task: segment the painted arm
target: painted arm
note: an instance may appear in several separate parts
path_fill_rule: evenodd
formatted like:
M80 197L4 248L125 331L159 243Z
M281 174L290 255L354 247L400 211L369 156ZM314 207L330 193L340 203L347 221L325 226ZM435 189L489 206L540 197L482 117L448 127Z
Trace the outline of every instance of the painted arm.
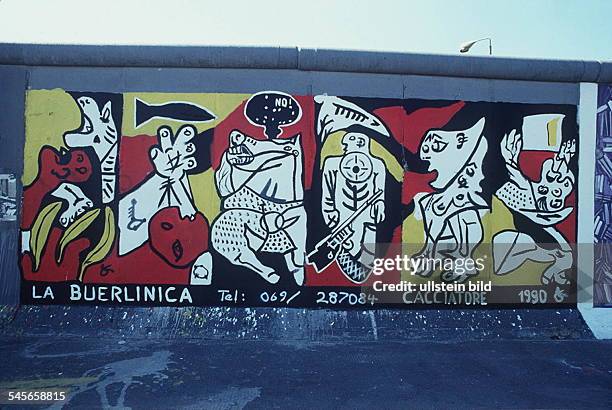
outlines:
M194 126L183 126L177 133L176 138L172 139L172 130L166 126L158 128L158 136L159 144L150 149L150 158L154 165L156 173L136 189L123 197L119 202L120 256L140 246L149 239L148 222L159 210L170 207L178 207L182 218L194 219L196 212L188 179L186 172L197 165L194 157L195 147L190 141L197 134Z
M323 173L322 196L322 212L325 223L331 228L335 227L339 221L339 212L337 209L335 199L335 191L337 180L337 168L332 165L333 159L327 159L324 164Z

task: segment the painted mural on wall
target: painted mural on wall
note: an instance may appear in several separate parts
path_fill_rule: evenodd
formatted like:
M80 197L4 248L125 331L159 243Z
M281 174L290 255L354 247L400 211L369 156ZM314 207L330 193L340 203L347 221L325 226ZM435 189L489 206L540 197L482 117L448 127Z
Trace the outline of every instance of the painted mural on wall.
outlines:
M382 284L415 283L467 284L490 281L494 290L476 295L430 291L402 292L398 304L492 304L575 303L576 283L572 245L576 239L577 124L575 106L360 98L322 95L303 96L272 90L251 94L90 93L59 90L34 90L27 92L25 160L21 239L22 300L28 303L333 307L388 306L373 290ZM479 267L419 265L414 269L389 269L382 275L372 269L383 257L394 258L400 251L415 260L478 258L484 262Z
M612 108L612 85L599 85L597 111L597 136L595 178L595 214L594 218L595 252L595 260L593 300L595 306L612 306L612 252L607 245L612 242Z

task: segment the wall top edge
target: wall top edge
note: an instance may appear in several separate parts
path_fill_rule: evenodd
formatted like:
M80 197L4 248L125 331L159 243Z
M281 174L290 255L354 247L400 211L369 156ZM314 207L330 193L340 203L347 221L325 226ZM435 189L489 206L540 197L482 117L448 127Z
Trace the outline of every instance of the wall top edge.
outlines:
M269 69L309 71L325 71L382 74L417 75L556 82L588 82L593 83L612 82L612 62L570 60L530 59L482 56L465 56L346 50L273 47L211 46L162 46L18 44L0 43L0 65L36 66L95 67L212 68Z

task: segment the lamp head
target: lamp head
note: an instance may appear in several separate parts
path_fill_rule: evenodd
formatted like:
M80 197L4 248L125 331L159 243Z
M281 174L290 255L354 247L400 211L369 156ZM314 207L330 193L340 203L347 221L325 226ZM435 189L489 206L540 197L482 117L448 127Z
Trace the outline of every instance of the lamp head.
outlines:
M477 41L468 41L470 42L466 42L460 45L460 50L459 48L460 53L465 53L469 51L470 49Z

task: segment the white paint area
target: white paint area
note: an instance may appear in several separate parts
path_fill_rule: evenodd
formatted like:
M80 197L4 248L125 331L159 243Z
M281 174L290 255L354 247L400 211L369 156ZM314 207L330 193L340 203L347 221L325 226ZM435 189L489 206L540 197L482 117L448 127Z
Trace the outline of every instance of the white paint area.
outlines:
M579 135L579 154L578 196L579 200L578 213L578 234L577 238L578 248L578 293L577 297L579 310L588 326L598 339L612 339L612 310L608 308L593 308L594 239L594 186L595 164L596 130L597 84L587 83L580 83L580 99L578 113Z

